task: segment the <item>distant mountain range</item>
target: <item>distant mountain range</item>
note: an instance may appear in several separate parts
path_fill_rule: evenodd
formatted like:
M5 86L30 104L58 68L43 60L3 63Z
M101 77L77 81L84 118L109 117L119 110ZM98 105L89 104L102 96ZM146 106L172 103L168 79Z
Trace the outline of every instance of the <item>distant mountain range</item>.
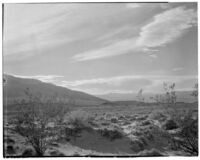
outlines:
M28 98L25 94L25 90L28 88L33 95L37 95L41 94L41 97L49 97L56 96L56 99L67 103L71 103L77 105L98 105L106 102L106 100L90 95L86 93L72 90L68 89L64 87L57 86L49 83L45 83L35 79L30 79L20 78L9 75L4 74L3 77L4 84L3 89L3 97L4 101L6 104L10 104L14 103L15 100L20 100Z
M138 101L137 94L138 93L119 94L121 93L112 93L108 94L100 95L95 95L103 99L105 99L111 101ZM192 95L191 97L192 91L178 91L176 92L177 98L177 102L179 102L192 103L196 101L196 100ZM155 97L157 95L154 93L145 93L145 91L142 95L146 103L147 102L154 102L151 97ZM161 95L163 95L162 93Z
M50 98L54 96L59 101L60 101L71 104L78 105L97 105L109 103L109 101L138 101L136 93L128 94L111 93L111 94L98 95L94 96L83 92L71 90L64 87L57 86L53 84L49 83L45 83L41 81L34 79L30 79L20 78L9 75L4 74L3 77L4 82L3 91L3 97L4 103L8 104L12 104L16 100L20 100L28 98L25 94L25 90L28 88L33 95L40 95L40 93L42 97L45 97ZM192 91L178 91L176 92L177 98L177 102L181 102L190 103L194 102L197 100L195 98L191 96ZM146 102L153 102L155 101L151 99L151 97L155 97L156 93L145 93L144 91L143 96Z

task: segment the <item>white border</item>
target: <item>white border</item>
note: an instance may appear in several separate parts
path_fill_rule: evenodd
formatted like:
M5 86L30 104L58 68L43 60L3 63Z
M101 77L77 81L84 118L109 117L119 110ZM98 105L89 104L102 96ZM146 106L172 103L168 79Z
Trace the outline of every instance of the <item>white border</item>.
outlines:
M2 16L2 3L48 3L71 2L198 2L198 18L199 16L199 3L198 1L182 0L181 1L177 0L168 0L170 1L162 0L157 1L147 0L134 1L132 0L68 0L70 1L62 0L18 0L0 0L1 4L0 10L1 14L1 18ZM0 124L0 159L3 159L3 115L3 109L2 92L3 85L0 85L0 91L1 89L0 96L0 102L1 106L0 113L1 117ZM136 157L136 159L140 160L142 159L153 160L157 159L156 160L164 159L163 160L187 160L194 160L199 159L200 156L196 157ZM0 61L1 63L0 68L0 72L1 76L3 72L2 69L2 26L2 19L0 23L1 28L1 32L0 33L1 37L0 41L1 51ZM90 157L64 157L55 159L70 159L74 160L79 159L83 159L88 160L92 158ZM129 158L114 158L114 157L111 159L123 160L129 159L133 159L135 157ZM200 36L199 27L199 20L198 23L198 37ZM34 158L16 158L19 159L36 159ZM110 159L111 158L99 158L102 160ZM200 147L200 135L198 132L199 136L199 149ZM198 77L198 84L200 84L199 75ZM198 62L200 62L200 56L198 56ZM198 64L198 76L199 74L199 70L200 68ZM2 76L0 79L0 83L2 84ZM47 160L53 159L51 158L44 158ZM198 40L198 46L200 46L199 39ZM199 114L199 107L198 109L198 116ZM199 128L199 133L200 131L200 126ZM198 48L198 52L199 54L199 50ZM200 121L199 119L199 123L200 125ZM40 158L38 159L43 159L41 158Z

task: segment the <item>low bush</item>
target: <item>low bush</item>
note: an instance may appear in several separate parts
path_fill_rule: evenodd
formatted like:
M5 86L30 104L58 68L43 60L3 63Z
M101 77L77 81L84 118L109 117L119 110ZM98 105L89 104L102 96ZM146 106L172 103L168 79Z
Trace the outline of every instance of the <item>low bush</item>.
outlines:
M141 122L141 126L146 126L151 124L153 123L149 120L145 120Z
M8 145L6 149L7 154L15 154L16 153L14 147L12 145Z
M111 118L111 122L113 123L117 123L118 121L118 119L116 118Z
M164 124L163 126L165 130L171 130L179 128L178 127L177 123L173 120L171 119L169 120L167 120Z
M68 123L76 128L80 128L81 129L90 125L89 124L90 117L88 113L80 110L75 110L77 111L72 111L69 116L67 122L68 120Z
M175 139L173 136L173 144L172 142L173 148L181 149L190 154L195 156L198 155L198 119L193 119L193 111L191 110L184 114L183 118L179 119L179 123L181 130L180 132L175 135L176 137Z
M57 150L53 150L55 151L51 151L50 154L51 156L56 157L60 157L58 156L62 157L65 156L65 155Z
M116 129L114 130L102 129L104 130L99 130L101 135L104 137L108 138L111 142L112 141L116 139L119 139L123 137L122 133Z
M145 146L145 145L141 140L137 139L132 141L131 140L130 146L131 144L131 148L134 152L138 152L144 150Z
M150 115L150 119L157 120L162 122L166 120L167 119L167 115L162 112L154 112Z
M35 156L35 153L33 149L32 148L28 148L24 150L22 154L23 157L30 157Z

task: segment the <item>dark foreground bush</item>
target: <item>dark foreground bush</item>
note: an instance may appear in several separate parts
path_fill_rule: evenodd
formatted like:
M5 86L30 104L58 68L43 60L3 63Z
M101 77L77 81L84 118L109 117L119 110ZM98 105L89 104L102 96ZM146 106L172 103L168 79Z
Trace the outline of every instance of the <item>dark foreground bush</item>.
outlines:
M192 111L189 111L189 112L185 114L183 119L179 121L181 122L180 123L181 131L175 136L177 137L173 139L174 141L174 146L172 146L178 149L181 149L190 154L196 156L198 155L198 119L192 119L193 115Z
M30 157L35 156L35 153L33 149L29 148L28 148L24 150L22 154L23 157Z
M16 153L14 147L11 145L7 146L7 150L6 148L7 154L15 154Z
M122 138L123 136L121 132L115 129L116 130L112 130L104 129L103 130L99 130L101 135L104 137L108 138L109 139L111 140L109 141L113 141L113 140Z
M169 130L177 129L178 127L177 123L173 120L169 119L171 120L167 120L164 125L164 129Z
M15 118L15 129L14 127L15 132L24 137L27 143L29 143L33 148L34 149L37 156L42 157L44 154L48 146L51 142L56 140L58 134L60 134L60 128L55 129L55 128L48 127L48 123L55 122L58 126L63 120L65 113L69 111L68 110L65 105L61 104L63 103L58 103L52 99L48 100L45 102L42 101L39 96L33 96L33 95L28 88L25 92L28 97L28 101L24 107L23 103L19 103L20 108L18 113Z

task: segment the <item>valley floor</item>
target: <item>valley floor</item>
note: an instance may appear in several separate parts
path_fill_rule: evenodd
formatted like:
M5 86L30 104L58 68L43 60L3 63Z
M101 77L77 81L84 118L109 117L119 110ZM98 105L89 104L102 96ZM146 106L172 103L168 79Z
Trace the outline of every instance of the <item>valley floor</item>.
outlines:
M162 106L153 105L139 106L132 105L124 106L110 106L106 105L102 106L84 107L75 107L66 115L62 125L60 127L64 127L65 133L62 135L57 135L56 141L49 143L44 155L45 156L190 156L193 155L172 145L171 142L172 137L176 137L180 131L182 126L173 120L174 113L180 118L188 111L189 105L192 112L192 119L196 120L198 117L198 106L194 104L184 104L176 107L176 111L173 109L166 109ZM31 144L27 143L24 137L17 134L14 129L15 125L12 120L12 116L4 115L4 156L8 157L23 156L35 156L34 150ZM72 119L78 120L80 124L78 129L72 125ZM54 123L49 123L47 126L54 130L59 127Z

